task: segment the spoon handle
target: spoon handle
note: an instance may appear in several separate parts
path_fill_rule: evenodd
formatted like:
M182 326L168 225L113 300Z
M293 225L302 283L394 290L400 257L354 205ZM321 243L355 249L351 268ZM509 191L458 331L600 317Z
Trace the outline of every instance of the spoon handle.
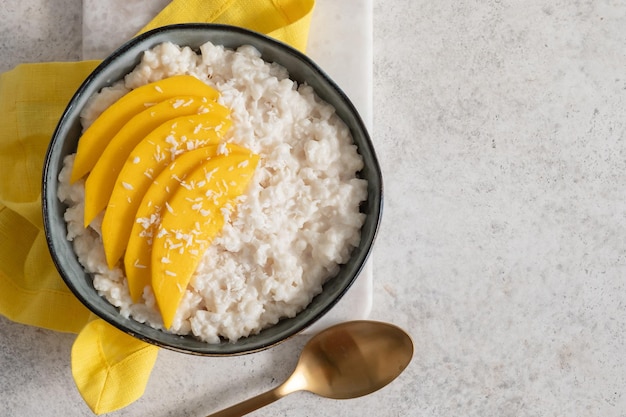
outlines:
M280 386L271 390L251 398L215 413L211 414L206 417L238 417L242 416L267 405L283 397L285 395L281 392L281 388Z

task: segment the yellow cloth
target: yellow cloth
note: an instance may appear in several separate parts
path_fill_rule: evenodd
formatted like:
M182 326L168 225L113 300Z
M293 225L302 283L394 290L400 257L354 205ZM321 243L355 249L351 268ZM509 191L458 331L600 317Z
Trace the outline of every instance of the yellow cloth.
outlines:
M93 316L71 293L58 274L49 255L42 227L41 208L41 174L44 156L51 136L62 112L77 88L99 62L93 61L82 62L23 64L10 71L0 75L0 313L13 321L59 331L79 333L73 345L71 362L72 372L77 388L90 408L97 414L107 413L126 406L142 396L159 349L131 337ZM240 26L264 33L304 51L306 44L314 0L173 0L139 33L172 23L211 22Z
M116 329L99 319L89 323L80 332L72 348L71 366L74 379L83 397L95 414L103 414L120 408L132 402L143 394L151 372L157 358L158 348L143 342Z
M179 1L174 0L139 33L174 23L210 23L229 24L243 27L265 34L288 44L304 52L307 44L311 15L314 5L314 0L202 0Z

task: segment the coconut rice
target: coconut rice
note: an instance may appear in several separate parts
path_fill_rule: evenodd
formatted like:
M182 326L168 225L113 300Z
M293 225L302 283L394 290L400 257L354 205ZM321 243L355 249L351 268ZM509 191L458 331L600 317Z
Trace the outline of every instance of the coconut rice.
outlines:
M307 306L322 289L322 285L338 272L340 264L347 262L353 248L359 245L361 227L365 217L358 208L367 196L367 182L356 177L363 163L347 127L335 113L333 107L319 99L311 87L293 82L284 68L264 62L255 47L243 46L234 51L207 42L200 49L200 53L165 42L146 52L137 67L120 82L94 96L81 115L83 127L87 128L103 110L131 89L174 75L192 74L221 92L220 103L231 109L232 126L224 141L243 146L260 155L260 161L251 184L234 211L227 213L225 226L204 256L186 291L170 331L180 335L190 334L209 343L217 343L223 338L232 341L254 334L286 317L292 317ZM102 214L87 228L83 228L84 180L69 184L74 155L66 157L60 177L58 196L68 207L65 216L68 234L80 263L92 275L95 289L120 311L122 315L160 329L163 325L150 286L144 290L142 303L132 303L121 265L110 271L106 263L100 233Z

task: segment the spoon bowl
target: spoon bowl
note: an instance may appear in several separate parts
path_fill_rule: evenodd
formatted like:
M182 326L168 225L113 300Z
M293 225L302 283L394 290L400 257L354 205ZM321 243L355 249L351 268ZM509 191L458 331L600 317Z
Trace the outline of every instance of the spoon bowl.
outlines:
M294 371L286 381L274 389L216 413L207 417L230 417L241 416L266 405L296 391L308 391L327 398L338 399L355 398L369 394L382 388L399 376L411 361L413 354L413 344L409 335L397 326L381 322L361 320L342 323L329 328L314 336L305 346Z

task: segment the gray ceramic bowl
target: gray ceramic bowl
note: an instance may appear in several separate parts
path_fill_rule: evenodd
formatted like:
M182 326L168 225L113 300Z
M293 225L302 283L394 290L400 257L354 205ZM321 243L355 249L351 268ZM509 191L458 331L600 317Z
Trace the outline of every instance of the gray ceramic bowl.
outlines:
M249 353L270 347L300 332L328 312L346 292L362 270L371 249L380 221L382 206L382 182L381 173L372 144L363 122L351 102L333 81L314 63L304 55L286 45L256 33L230 26L202 24L187 24L164 27L144 34L128 42L101 63L78 89L65 110L55 131L46 156L43 177L42 203L45 230L50 252L58 270L68 286L83 304L98 316L127 333L142 340L165 348L193 354L217 356ZM208 344L195 339L170 334L121 316L117 309L96 293L90 277L78 262L70 242L66 240L66 227L63 217L65 207L57 198L58 178L64 156L75 152L81 129L79 114L90 96L121 78L136 66L143 52L165 41L196 48L207 41L230 48L246 44L256 46L266 61L279 63L288 70L292 79L310 84L321 98L334 106L338 114L350 128L366 167L359 174L368 181L368 199L362 205L362 211L367 214L360 243L347 264L343 265L338 275L327 282L322 291L309 306L294 318L286 319L256 335L241 339L235 343Z

